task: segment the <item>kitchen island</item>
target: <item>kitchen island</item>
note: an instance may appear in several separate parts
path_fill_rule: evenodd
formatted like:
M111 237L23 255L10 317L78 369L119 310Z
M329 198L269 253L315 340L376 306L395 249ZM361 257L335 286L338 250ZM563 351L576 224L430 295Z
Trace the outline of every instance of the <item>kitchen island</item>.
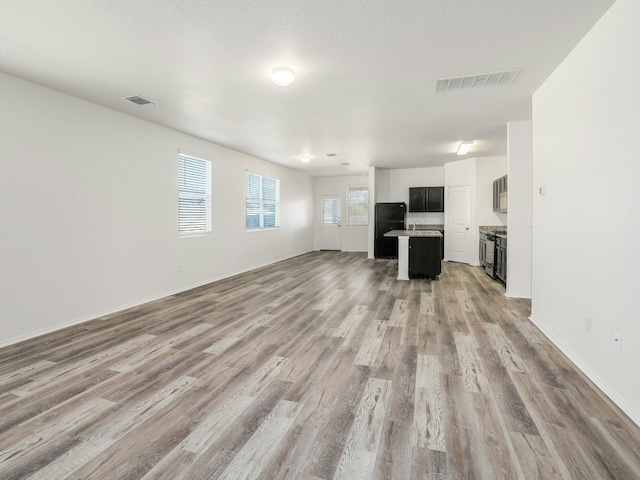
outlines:
M391 230L383 235L387 237L398 237L398 280L408 280L411 278L436 278L441 272L441 246L442 232L435 230Z

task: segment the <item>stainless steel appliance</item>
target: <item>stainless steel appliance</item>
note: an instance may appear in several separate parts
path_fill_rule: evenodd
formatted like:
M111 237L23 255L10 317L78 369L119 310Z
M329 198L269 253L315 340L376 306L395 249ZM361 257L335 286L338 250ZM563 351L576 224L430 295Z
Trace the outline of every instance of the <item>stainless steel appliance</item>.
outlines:
M375 227L374 258L398 258L398 240L394 237L385 237L384 234L392 230L405 230L405 224L406 202L396 202L392 203L376 203L375 208Z
M488 232L480 231L480 246L479 257L481 265L485 270L485 271L491 278L495 278L495 234L492 232Z

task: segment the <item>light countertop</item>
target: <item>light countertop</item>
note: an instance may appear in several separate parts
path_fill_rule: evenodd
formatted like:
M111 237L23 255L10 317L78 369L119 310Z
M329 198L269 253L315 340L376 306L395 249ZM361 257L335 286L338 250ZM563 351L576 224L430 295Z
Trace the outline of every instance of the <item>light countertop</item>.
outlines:
M392 230L384 234L385 237L398 237L402 236L413 237L435 237L442 238L441 232L437 230Z
M485 226L481 225L480 227L479 225L479 232L482 233L495 233L496 231L507 230L507 226Z

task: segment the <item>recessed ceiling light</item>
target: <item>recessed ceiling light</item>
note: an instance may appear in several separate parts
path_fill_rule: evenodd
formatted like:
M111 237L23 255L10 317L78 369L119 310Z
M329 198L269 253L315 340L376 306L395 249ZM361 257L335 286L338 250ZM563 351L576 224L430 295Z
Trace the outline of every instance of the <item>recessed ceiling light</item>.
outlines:
M300 161L303 163L309 163L311 159L309 156L302 156L301 158L300 156Z
M292 69L287 67L278 67L273 69L272 74L272 79L273 83L279 86L288 86L292 84L295 78L294 73Z
M459 146L457 151L457 155L459 156L466 155L468 152L473 143L473 141L462 141Z

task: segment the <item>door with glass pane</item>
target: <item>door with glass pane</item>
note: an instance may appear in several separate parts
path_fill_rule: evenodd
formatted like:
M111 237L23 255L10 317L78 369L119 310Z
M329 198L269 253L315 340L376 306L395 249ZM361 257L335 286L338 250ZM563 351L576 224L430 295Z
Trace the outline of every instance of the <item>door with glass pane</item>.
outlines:
M320 228L321 235L320 242L320 250L341 250L341 241L340 196L322 196L320 199L321 212L320 219L321 223Z

